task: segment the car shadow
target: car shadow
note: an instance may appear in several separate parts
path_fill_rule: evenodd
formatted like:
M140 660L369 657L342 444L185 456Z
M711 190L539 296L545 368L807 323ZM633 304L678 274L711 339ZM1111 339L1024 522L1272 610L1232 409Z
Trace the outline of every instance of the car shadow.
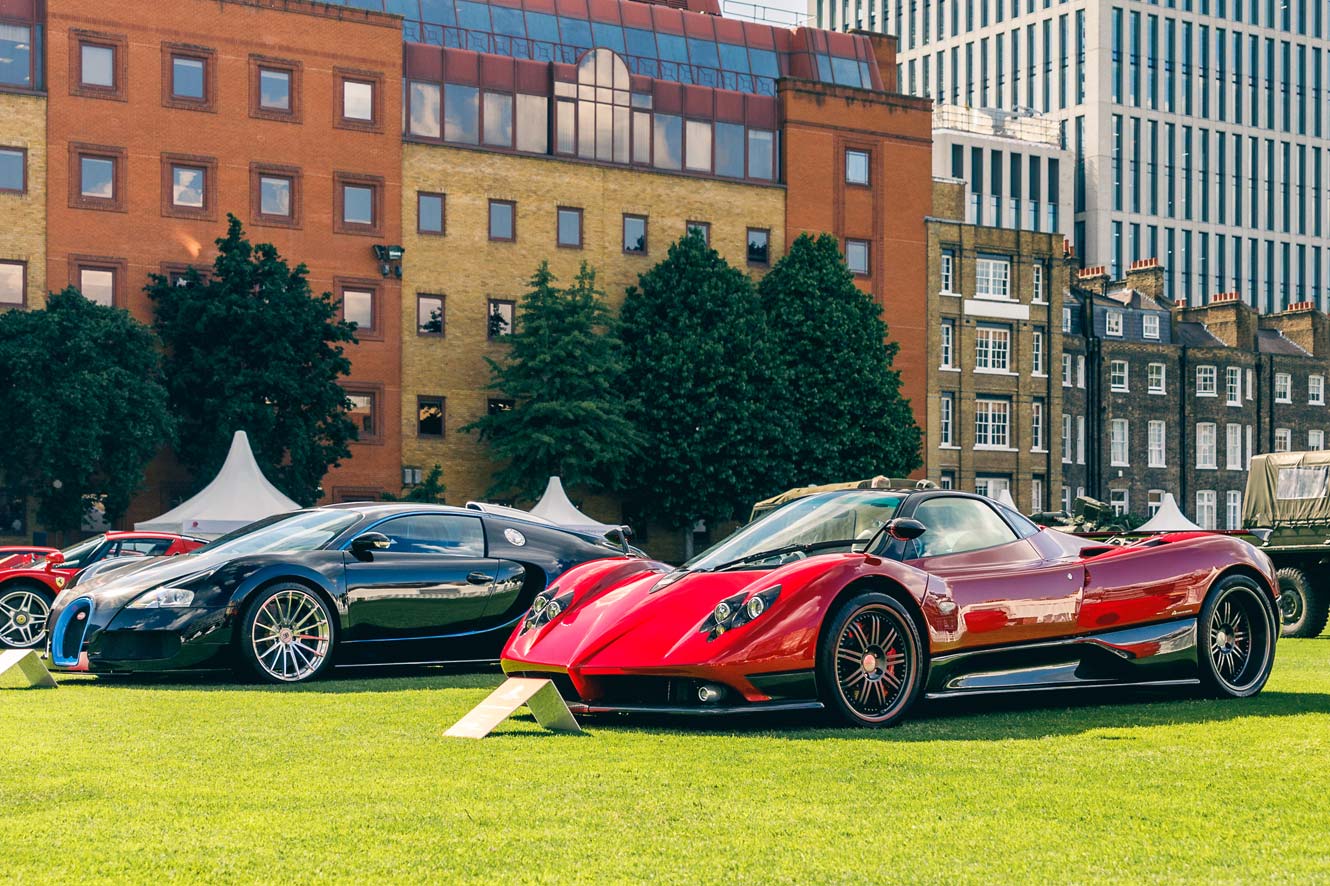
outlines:
M479 669L474 665L396 666L336 668L332 673L310 682L290 685L238 681L233 671L143 674L82 674L55 672L56 680L99 689L136 688L171 691L222 691L337 694L342 693L383 693L425 689L471 689L496 688L504 678L495 664L490 669Z

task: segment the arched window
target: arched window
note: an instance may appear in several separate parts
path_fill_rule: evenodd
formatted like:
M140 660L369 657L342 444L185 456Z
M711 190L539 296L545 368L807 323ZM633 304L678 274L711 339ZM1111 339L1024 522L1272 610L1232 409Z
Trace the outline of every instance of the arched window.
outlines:
M580 157L626 164L630 162L630 108L631 98L629 72L625 62L611 50L602 48L588 51L578 64L578 153Z

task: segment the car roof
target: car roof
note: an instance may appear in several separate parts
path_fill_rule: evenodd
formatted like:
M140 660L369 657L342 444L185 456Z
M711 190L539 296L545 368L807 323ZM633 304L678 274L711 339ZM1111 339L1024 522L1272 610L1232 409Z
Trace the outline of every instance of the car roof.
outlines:
M373 502L363 501L337 503L319 506L307 510L356 510L371 519L381 518L401 513L433 513L454 514L472 517L484 516L499 520L553 529L587 539L587 533L547 521L533 515L526 515L516 509L504 509L505 512L441 504L402 502Z
M119 530L112 530L103 533L108 539L131 538L154 538L179 539L195 541L204 541L199 538L182 534L157 531Z

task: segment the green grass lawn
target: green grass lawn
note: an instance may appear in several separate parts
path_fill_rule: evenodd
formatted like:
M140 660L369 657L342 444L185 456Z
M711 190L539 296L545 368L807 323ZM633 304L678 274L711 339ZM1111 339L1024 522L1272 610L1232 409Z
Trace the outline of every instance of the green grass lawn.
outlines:
M848 730L800 721L591 721L585 737L545 734L527 716L510 721L483 742L443 738L442 731L498 685L498 676L435 672L368 679L340 677L302 688L269 689L212 682L128 682L66 677L54 692L0 688L0 882L33 884L135 881L382 882L804 882L1155 881L1330 881L1330 636L1280 643L1273 677L1263 695L1247 701L1205 701L1174 692L1015 698L926 704L906 726L884 732Z

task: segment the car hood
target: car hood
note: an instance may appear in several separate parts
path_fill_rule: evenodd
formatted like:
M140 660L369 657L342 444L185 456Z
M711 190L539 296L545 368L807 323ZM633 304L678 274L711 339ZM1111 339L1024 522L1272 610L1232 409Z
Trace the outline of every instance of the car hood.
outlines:
M175 556L150 559L143 564L112 571L104 576L96 576L87 583L76 586L68 593L75 597L89 596L99 607L123 605L148 590L219 568L238 558L228 553L190 553Z

